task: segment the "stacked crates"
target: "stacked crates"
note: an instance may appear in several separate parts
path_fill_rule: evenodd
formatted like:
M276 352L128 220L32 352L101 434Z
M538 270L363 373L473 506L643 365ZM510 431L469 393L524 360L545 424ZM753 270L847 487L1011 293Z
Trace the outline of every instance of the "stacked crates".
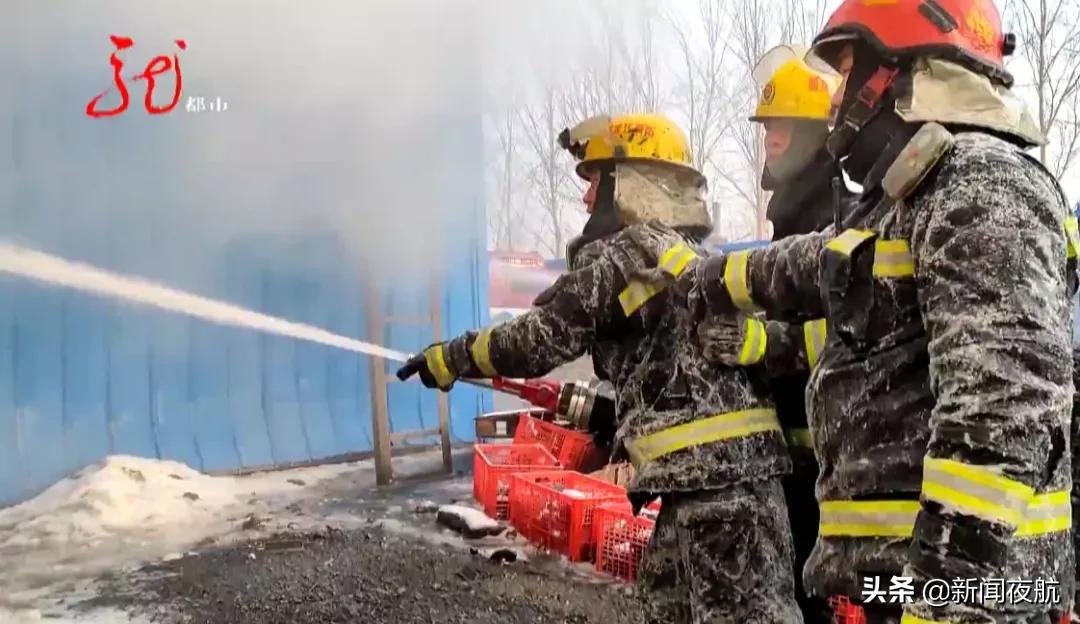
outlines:
M486 515L499 520L508 520L521 536L543 549L564 555L573 562L595 562L597 570L628 582L636 579L641 560L650 539L659 503L650 504L638 517L632 513L625 488L577 471L597 450L588 434L567 429L538 417L522 414L517 423L512 444L477 444L474 448L474 497L483 507Z
M592 561L594 554L594 543L592 527L594 509L600 504L626 502L625 488L573 471L539 471L527 473L517 473L511 477L511 524L529 541L548 550L566 555L572 561Z
M538 470L548 470L559 467L559 463L555 457L540 444L476 444L474 448L474 477L473 492L475 500L481 504L486 515L497 520L506 520L509 516L509 502L510 478L512 474Z

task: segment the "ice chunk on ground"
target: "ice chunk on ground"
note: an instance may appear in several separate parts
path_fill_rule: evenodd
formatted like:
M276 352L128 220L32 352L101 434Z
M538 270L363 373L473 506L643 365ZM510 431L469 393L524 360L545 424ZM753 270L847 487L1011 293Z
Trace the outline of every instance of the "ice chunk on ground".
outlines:
M474 538L497 534L503 531L504 527L481 511L468 507L457 505L444 505L439 508L437 515L437 522L462 534L467 537Z

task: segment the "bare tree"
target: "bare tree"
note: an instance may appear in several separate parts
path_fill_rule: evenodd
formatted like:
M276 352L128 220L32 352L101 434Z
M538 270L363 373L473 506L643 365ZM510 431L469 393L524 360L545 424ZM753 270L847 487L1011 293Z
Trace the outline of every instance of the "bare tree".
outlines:
M803 44L808 45L812 40L822 29L826 15L825 10L826 0L789 0L782 3L782 10L781 31L779 43Z
M597 10L587 25L591 44L579 58L570 60L559 76L535 74L543 84L532 105L522 108L519 118L520 135L528 152L529 167L526 179L545 216L541 232L541 245L553 255L560 256L564 253L565 242L579 231L585 217L581 207L582 182L574 172L574 161L556 143L560 131L592 116L658 108L662 93L657 69L651 21L646 13L631 11L602 11L602 4L593 5Z
M496 201L491 207L488 218L490 234L494 248L498 250L509 250L514 248L515 236L519 227L519 216L515 199L518 178L517 139L518 112L512 102L502 110L492 122L495 139L493 166Z
M1069 170L1080 148L1080 128L1078 124L1078 96L1080 92L1080 49L1077 41L1080 36L1080 4L1075 0L1012 0L1008 7L1018 38L1023 57L1032 75L1031 91L1034 98L1039 128L1052 145L1039 147L1040 160L1059 178Z
M555 139L562 126L562 102L556 85L550 82L541 89L541 95L536 103L523 107L520 112L521 127L523 139L533 157L533 162L528 175L533 197L545 215L544 231L551 237L537 242L543 245L552 256L562 257L566 238L563 225L563 209L565 204L567 172L573 165Z
M663 100L661 78L655 51L655 35L653 23L656 18L656 11L649 3L618 0L619 11L615 10L614 0L598 1L588 3L593 10L587 30L591 43L582 57L570 64L570 84L564 95L564 111L570 123L601 113L615 114L626 112L659 110Z
M668 20L678 52L681 74L676 101L686 115L693 166L712 180L723 173L721 147L732 124L734 111L730 104L731 100L727 75L729 68L728 56L730 49L727 42L725 0L699 0L697 18L690 23L673 13L669 13ZM714 226L721 222L722 202L715 201L711 203Z
M663 74L659 65L656 52L657 35L655 25L661 18L659 9L655 3L646 1L641 3L637 10L629 13L630 18L613 30L609 27L607 35L615 40L615 60L623 67L625 81L632 101L628 102L629 106L623 110L659 111L664 103L663 86L660 79Z
M751 76L754 67L771 45L769 22L774 20L775 0L739 0L731 7L732 33L738 64L738 74L741 78L742 88L738 90L736 100L745 112L734 125L732 136L734 157L738 165L735 172L722 174L746 203L754 216L754 231L758 238L765 238L768 232L766 213L769 198L769 194L762 189L759 181L764 165L763 131L761 125L749 121L748 117L756 102L760 90ZM787 0L785 5L789 6L799 0Z
M776 44L806 45L819 30L824 16L825 0L734 0L729 10L735 61L733 73L739 77L739 88L733 91L732 101L737 103L741 113L734 118L730 134L729 167L720 169L720 175L753 213L754 234L761 239L767 237L769 229L766 213L771 194L761 189L760 178L765 162L762 125L749 121L748 116L756 104L760 91L752 76L753 69L762 56Z

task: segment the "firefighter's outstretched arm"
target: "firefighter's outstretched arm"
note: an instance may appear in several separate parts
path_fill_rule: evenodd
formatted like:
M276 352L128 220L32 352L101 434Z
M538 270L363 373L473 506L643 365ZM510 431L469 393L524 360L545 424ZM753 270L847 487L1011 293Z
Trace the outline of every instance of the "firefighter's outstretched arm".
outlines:
M720 254L697 260L675 281L674 290L691 310L692 315L699 318L709 315L765 311L771 319L797 323L824 316L819 278L819 268L822 251L834 235L831 227L825 231L793 236L761 248ZM654 241L641 239L638 244L658 265L670 250L656 247Z
M1064 206L1048 175L1034 175L1035 167L1018 156L998 155L1010 161L971 157L944 165L935 191L913 197L917 219L911 240L919 301L929 339L929 374L935 401L930 422L932 436L924 462L920 512L914 527L908 571L917 581L1004 578L1015 565L1026 567L1024 540L1061 538L1069 529L1069 468L1068 430L1071 402L1071 364L1066 264L1068 249ZM934 608L918 601L905 608L922 621L967 621L974 611L995 621L1029 621L1015 611L1039 612L1040 605L975 603ZM1006 618L1003 607L1014 613Z
M699 323L696 331L706 358L728 366L763 366L769 376L777 377L809 371L815 364L824 346L826 334L826 323L824 319L811 320L800 324L775 321L763 321L752 317L714 316Z
M587 266L561 276L554 285L540 294L529 311L507 322L477 331L470 331L450 341L431 345L409 360L396 374L402 380L418 373L425 386L449 390L458 378L488 378L496 376L515 378L539 377L585 353L593 336L594 328L618 307L617 295L625 280L608 259L601 258Z

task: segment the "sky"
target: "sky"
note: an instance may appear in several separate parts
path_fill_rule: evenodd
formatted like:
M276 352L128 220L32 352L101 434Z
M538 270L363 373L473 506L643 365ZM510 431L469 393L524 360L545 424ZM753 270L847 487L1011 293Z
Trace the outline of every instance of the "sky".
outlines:
M658 6L655 0L506 0L423 0L327 1L301 7L287 0L133 4L116 0L100 0L64 5L33 0L7 0L0 9L0 70L7 86L0 98L0 140L18 147L0 161L0 175L17 176L33 196L14 198L11 184L4 185L4 206L61 203L68 207L54 234L72 239L105 234L100 222L123 223L160 210L163 228L199 229L213 248L238 238L291 236L297 230L346 233L355 253L373 259L392 253L425 263L439 232L448 201L455 206L484 190L468 187L485 155L468 128L479 110L494 110L511 98L529 96L540 78L566 72L568 63L590 53L590 22L606 10L617 17ZM178 53L184 69L184 94L224 99L227 112L173 113L167 123L139 111L139 91L135 89L131 112L103 123L81 113L86 100L109 85L109 33L132 36L136 45L122 54L132 74L157 53L177 51L173 40L184 37L188 49ZM662 6L692 22L697 0L671 0ZM665 69L679 61L671 46L657 50ZM1063 182L1072 199L1080 190L1075 175ZM159 194L172 184L178 190L164 201ZM566 217L578 225L585 217L578 210ZM677 119L682 113L670 104L666 111ZM102 104L116 103L113 93Z
M442 226L457 219L453 211L482 201L482 143L479 136L479 65L477 35L484 29L471 1L450 6L437 0L296 3L289 0L248 0L135 3L113 0L70 3L6 0L0 6L0 72L6 85L0 98L0 131L10 135L12 149L0 161L0 182L6 178L4 210L19 212L40 231L28 234L41 243L112 237L121 224L151 220L162 232L186 233L204 249L220 250L238 241L333 237L343 241L352 255L371 261L397 256L404 263L434 265ZM150 116L143 107L144 83L130 80L157 54L178 55L182 70L184 100L170 114ZM120 103L109 66L110 34L131 37L135 46L120 53L132 97L124 115L94 120L83 112L89 99L106 89L112 89L100 103L107 109ZM226 102L226 111L186 111L187 98L201 96L209 103ZM166 103L174 81L172 73L159 76L158 102ZM64 218L44 223L38 206L58 207ZM195 272L201 252L188 259Z

